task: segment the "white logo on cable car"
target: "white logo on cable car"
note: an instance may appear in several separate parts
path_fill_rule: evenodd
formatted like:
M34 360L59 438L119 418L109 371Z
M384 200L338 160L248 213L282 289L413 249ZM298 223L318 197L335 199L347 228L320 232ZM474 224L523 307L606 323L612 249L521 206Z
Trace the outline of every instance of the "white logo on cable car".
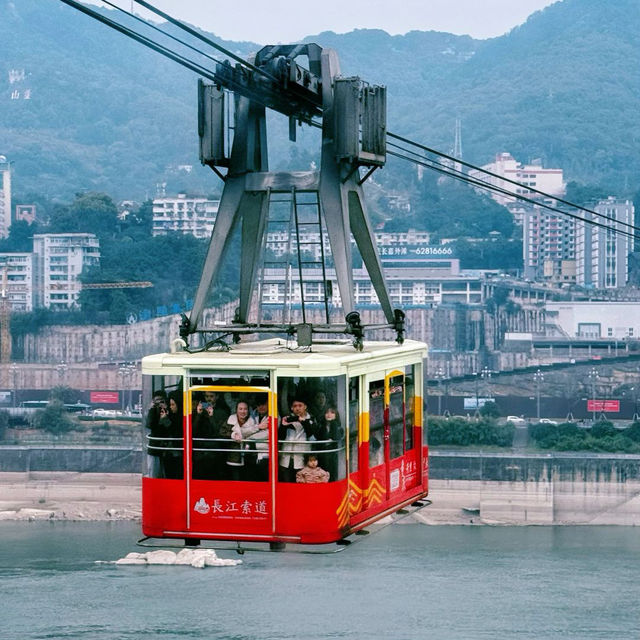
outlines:
M395 490L399 488L400 486L400 469L396 469L390 473L390 488L391 490Z
M193 510L201 514L208 514L210 511L210 507L209 505L204 498L201 497L196 503Z

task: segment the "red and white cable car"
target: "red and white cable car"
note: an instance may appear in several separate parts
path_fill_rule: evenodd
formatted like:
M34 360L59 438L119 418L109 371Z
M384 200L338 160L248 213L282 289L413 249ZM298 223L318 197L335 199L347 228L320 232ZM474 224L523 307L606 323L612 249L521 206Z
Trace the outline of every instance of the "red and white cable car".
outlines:
M143 532L146 537L183 539L192 545L204 539L217 540L312 544L339 541L379 519L427 495L428 455L422 419L423 364L427 345L409 340L400 345L387 342L365 342L362 352L354 350L349 341L316 342L308 353L289 349L285 340L273 339L234 345L229 351L161 354L145 357L142 362L143 387L148 409L146 437L147 466L143 479ZM298 471L306 461L306 468L325 470L309 472L318 482L305 482ZM298 417L304 430L286 430Z

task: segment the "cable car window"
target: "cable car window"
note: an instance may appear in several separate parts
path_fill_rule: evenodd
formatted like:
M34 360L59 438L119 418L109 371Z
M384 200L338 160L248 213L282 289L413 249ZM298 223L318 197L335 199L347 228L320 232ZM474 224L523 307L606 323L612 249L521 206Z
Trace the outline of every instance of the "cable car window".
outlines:
M183 479L183 455L184 451L182 393L182 378L178 376L143 376L143 405L146 410L143 421L145 432L146 453L144 475L153 478Z
M270 371L218 371L213 372L209 371L199 371L195 370L190 373L190 386L231 386L240 387L244 386L263 387L270 387Z
M404 411L405 407L404 402L404 376L400 375L389 378L389 418L390 440L390 459L401 457L404 453Z
M345 432L342 420L346 413L346 385L344 376L327 376L323 377L278 377L278 387L279 419L278 423L279 477L280 482L296 482L303 483L341 480L346 477Z
M405 451L406 452L414 448L414 434L413 429L415 425L415 387L414 366L407 366L405 369L405 377L404 381L405 389Z
M350 458L349 467L350 474L358 471L359 442L358 441L360 408L359 410L360 394L360 378L356 377L349 380L349 454Z
M192 477L197 480L250 481L267 481L269 465L269 438L268 393L248 393L242 390L226 392L210 390L192 390Z
M370 382L369 387L369 467L372 468L384 463L384 380Z

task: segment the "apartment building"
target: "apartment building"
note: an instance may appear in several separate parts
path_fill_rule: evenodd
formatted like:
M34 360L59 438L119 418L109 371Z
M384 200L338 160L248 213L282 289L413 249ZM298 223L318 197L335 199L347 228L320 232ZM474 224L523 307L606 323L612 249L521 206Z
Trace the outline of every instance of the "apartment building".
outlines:
M12 198L11 189L11 166L7 159L4 155L0 155L0 237L4 238L8 237L11 224L11 217L12 207L11 202Z
M530 188L534 188L552 196L562 196L565 192L562 169L545 169L538 160L530 164L523 164L517 161L508 152L503 152L496 155L495 161L480 168L497 175L493 176L488 175L483 171L473 170L469 171L469 176L500 188L529 197L534 195ZM492 193L492 198L500 204L505 205L516 202L516 198L498 193ZM522 187L517 187L506 180L510 180L520 183Z
M61 234L35 234L33 240L34 266L34 306L60 310L77 307L81 286L78 278L85 268L98 265L100 257L99 241L93 233L65 233Z
M634 224L634 207L632 201L609 196L606 200L599 201L592 209L597 215L580 212L587 222L576 221L576 281L578 285L588 288L603 289L611 289L625 286L628 280L629 265L628 260L629 254L633 249L633 239L626 234L633 233L631 228ZM604 226L594 226L587 221L595 221Z
M17 311L28 312L33 310L34 304L33 296L34 290L33 280L34 276L34 253L0 253L0 282L6 273L7 294L9 302L13 311Z
M537 205L527 205L524 209L524 215L522 220L524 277L531 280L542 280L558 284L576 284L576 235L575 220L559 213L555 213Z
M189 234L199 238L210 238L219 207L219 200L213 200L198 196L192 196L182 193L174 197L159 197L153 200L153 227L152 232L153 236L166 235L172 233Z

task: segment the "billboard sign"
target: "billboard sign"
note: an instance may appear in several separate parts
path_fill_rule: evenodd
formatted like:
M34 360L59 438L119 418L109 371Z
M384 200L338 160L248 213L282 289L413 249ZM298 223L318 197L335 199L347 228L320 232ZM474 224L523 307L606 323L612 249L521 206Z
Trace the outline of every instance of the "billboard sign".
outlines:
M620 411L620 401L616 400L587 400L587 410L590 412L594 412L617 413Z
M93 404L118 404L120 400L118 391L90 391L90 402Z
M489 402L493 402L493 398L483 398L481 397L477 398L473 397L469 398L465 397L463 400L463 406L464 410L474 410L482 408L485 404Z
M427 260L450 259L455 258L455 252L453 247L449 245L378 245L379 254L383 260L391 258L396 259L398 258L412 260Z

